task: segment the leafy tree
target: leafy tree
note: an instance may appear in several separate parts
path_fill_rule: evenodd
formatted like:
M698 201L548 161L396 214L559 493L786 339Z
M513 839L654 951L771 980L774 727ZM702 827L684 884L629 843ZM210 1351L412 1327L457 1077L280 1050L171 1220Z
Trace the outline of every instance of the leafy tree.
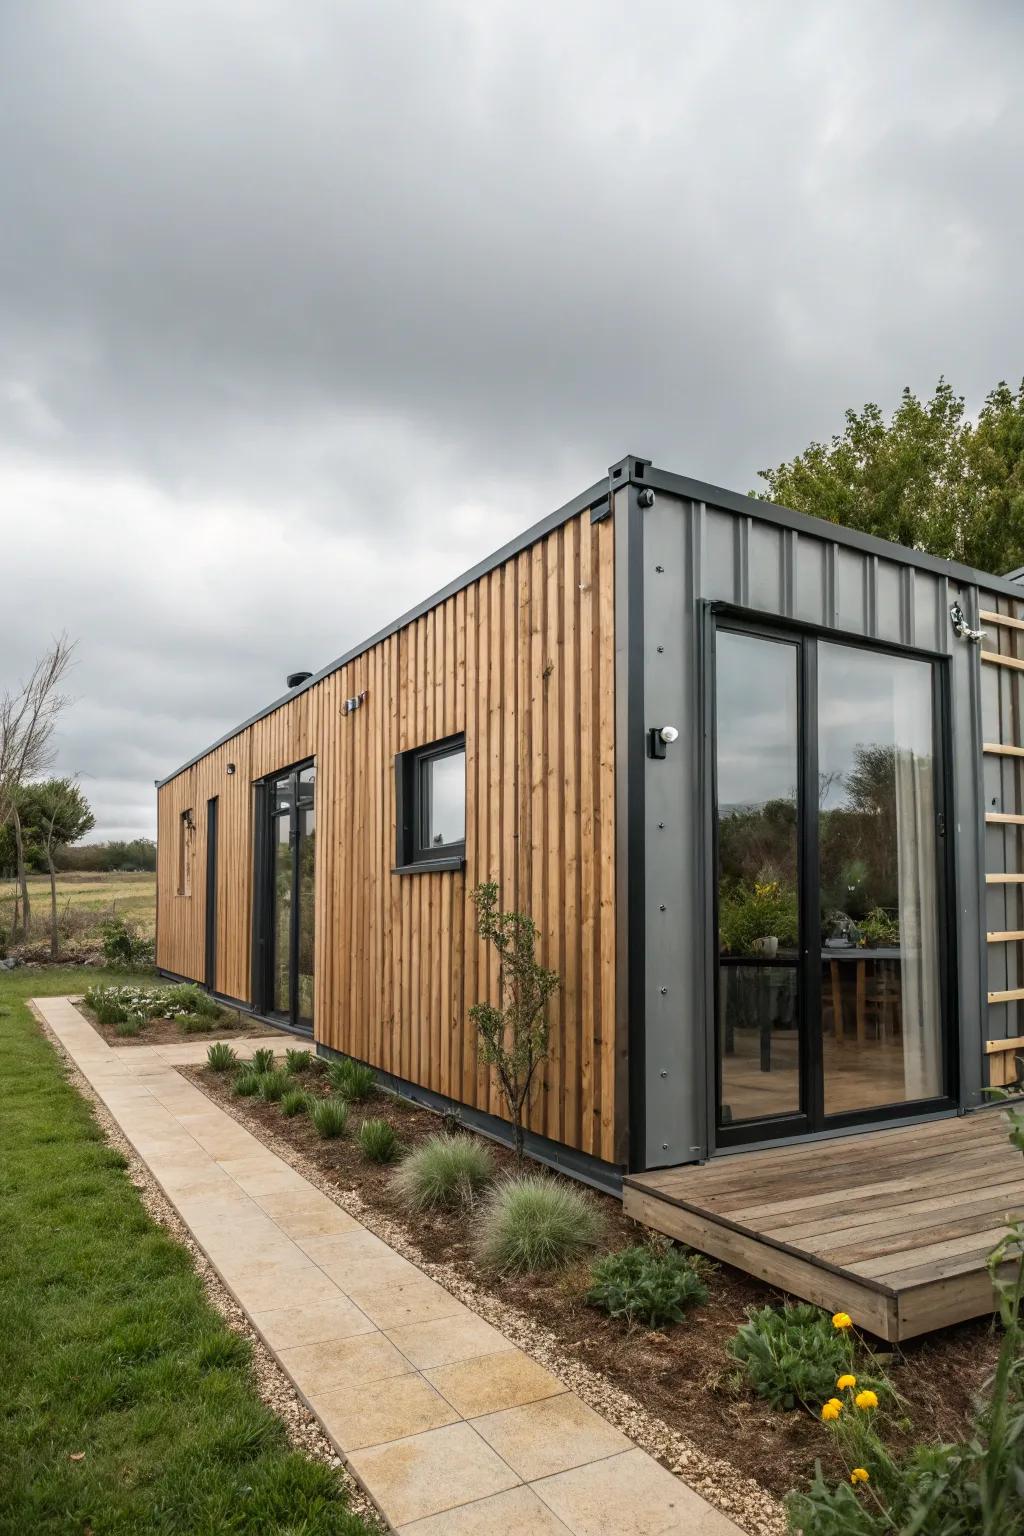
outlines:
M987 396L976 423L965 417L965 401L940 377L932 400L923 403L908 387L888 423L877 403L846 411L846 428L827 443L814 442L789 462L759 472L769 489L760 497L907 546L997 573L1024 566L1024 381L1016 391L1002 381Z
M50 878L51 902L51 956L56 960L58 953L58 940L55 849L77 841L94 827L95 819L81 788L72 778L53 778L24 786L18 797L19 810L23 823L31 832L34 840L42 850Z
M546 1004L560 983L558 974L539 965L535 956L537 929L531 918L521 913L498 911L498 884L490 881L477 886L470 895L477 912L477 934L493 945L499 960L497 1008L489 1003L475 1003L468 1012L480 1035L482 1060L494 1068L513 1123L516 1158L522 1160L524 1141L523 1117L537 1068L548 1052L549 1028L545 1015Z

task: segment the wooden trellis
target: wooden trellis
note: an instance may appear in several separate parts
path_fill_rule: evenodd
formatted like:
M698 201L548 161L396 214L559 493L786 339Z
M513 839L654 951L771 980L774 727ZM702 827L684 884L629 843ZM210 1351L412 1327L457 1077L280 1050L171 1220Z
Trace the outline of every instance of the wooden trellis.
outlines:
M1024 746L1019 739L1005 741L1004 718L1012 737L1018 738L1020 730L1019 677L1013 676L1008 709L1004 717L1002 693L1000 689L999 726L1000 740L983 742L983 754L1008 759L1013 776L1013 805L1021 806L1019 760L1024 758ZM1024 659L1016 654L1016 636L1024 630L1024 620L992 610L980 610L979 621L997 629L996 646L1007 644L1008 650L983 648L980 653L982 663L1008 670L1010 675L1024 672ZM991 1086L1005 1086L1016 1081L1018 1076L1018 1053L1024 1053L1024 1034L1009 1038L989 1039L986 1045ZM987 932L989 945L1018 945L1024 943L1024 928L1005 927ZM1024 986L1009 986L988 991L987 1000L990 1005L1024 1002ZM985 824L1009 827L1024 827L1024 814L1014 811L986 811ZM1024 872L988 872L985 879L989 886L1024 886Z

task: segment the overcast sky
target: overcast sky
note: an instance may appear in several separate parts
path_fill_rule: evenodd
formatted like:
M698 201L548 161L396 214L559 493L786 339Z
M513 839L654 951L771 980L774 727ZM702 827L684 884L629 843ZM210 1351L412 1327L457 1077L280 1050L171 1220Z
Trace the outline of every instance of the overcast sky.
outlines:
M873 398L891 408L905 382L925 392L944 371L975 410L992 383L1024 374L1024 306L1021 302L1024 9L1017 3L815 3L519 0L143 0L0 0L0 517L3 555L0 687L13 685L62 627L79 639L74 705L61 729L59 770L80 775L98 815L97 837L154 832L154 780L282 691L287 670L320 666L590 483L626 451L742 491L758 472L841 426L844 407Z

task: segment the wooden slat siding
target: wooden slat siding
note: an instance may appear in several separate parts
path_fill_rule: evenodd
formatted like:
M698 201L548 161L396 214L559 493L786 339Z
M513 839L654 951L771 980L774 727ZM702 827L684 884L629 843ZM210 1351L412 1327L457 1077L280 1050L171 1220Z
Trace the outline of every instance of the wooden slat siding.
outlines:
M1004 1217L1024 1212L1024 1166L1008 1138L1005 1115L986 1111L966 1119L957 1118L761 1152L626 1178L625 1213L830 1310L845 1309L862 1325L894 1341L993 1310L993 1294L985 1258L1005 1228Z
M990 623L1018 630L1024 630L1024 621L1007 615L1003 613L990 610L979 610L979 621L983 623Z
M253 781L312 756L317 763L315 1017L318 1040L464 1103L501 1114L504 1104L480 1058L467 1010L476 1000L496 996L497 963L476 937L468 892L481 879L497 879L503 906L528 909L540 929L539 957L559 970L563 982L551 1012L552 1052L530 1112L530 1128L610 1161L617 1157L616 1045L614 1027L614 651L611 523L592 527L586 513L286 703L180 774L159 792L159 964L181 975L204 978L206 804L219 797L217 987L228 996L250 999ZM465 872L402 876L391 873L396 851L394 754L464 730L467 750L467 866ZM196 817L191 898L176 896L178 816L189 807ZM341 702L366 688L367 700L351 716L341 716Z

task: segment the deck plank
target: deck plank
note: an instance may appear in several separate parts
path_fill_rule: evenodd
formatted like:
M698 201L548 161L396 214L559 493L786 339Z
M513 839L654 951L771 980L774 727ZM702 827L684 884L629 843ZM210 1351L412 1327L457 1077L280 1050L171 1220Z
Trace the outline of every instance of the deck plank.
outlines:
M1005 1113L992 1108L971 1115L722 1157L704 1165L689 1165L626 1177L623 1206L628 1215L806 1300L850 1312L861 1326L893 1342L993 1310L993 1291L985 1262L1011 1214L1024 1214L1024 1160L1008 1141Z

